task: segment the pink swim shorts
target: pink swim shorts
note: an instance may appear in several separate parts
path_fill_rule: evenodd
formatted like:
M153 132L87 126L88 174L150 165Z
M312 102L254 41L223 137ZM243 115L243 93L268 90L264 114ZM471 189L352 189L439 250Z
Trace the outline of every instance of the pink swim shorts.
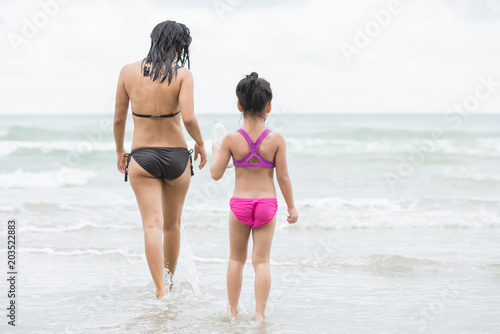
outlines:
M278 204L276 198L244 198L232 197L230 200L230 207L236 218L246 225L251 227L253 229L259 228L272 220L276 215Z

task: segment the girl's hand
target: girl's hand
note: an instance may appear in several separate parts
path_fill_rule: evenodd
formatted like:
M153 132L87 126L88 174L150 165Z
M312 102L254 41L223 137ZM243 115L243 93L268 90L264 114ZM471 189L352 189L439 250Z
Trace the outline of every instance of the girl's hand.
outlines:
M288 208L289 217L288 215L287 220L290 225L291 224L295 224L297 222L298 218L298 214L295 208Z
M117 167L119 171L123 174L125 173L125 168L127 160L128 159L124 156L127 152L125 150L121 150L123 151L117 152Z
M199 143L195 143L194 149L195 157L194 155L194 160L196 161L198 157L199 154L200 156L200 162L199 169L201 170L205 165L207 161L207 156L206 151L204 146L200 145L197 144Z

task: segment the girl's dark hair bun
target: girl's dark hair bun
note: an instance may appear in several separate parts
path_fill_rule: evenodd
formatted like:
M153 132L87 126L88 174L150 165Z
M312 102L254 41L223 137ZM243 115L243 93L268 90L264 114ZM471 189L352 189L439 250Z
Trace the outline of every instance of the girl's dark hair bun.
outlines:
M272 91L269 82L264 79L258 77L258 73L254 72L241 79L236 88L236 92L240 106L243 110L244 116L259 117L264 117L264 109L272 101Z
M250 78L258 79L258 73L254 72L250 73L252 74L246 76L247 79L252 79Z

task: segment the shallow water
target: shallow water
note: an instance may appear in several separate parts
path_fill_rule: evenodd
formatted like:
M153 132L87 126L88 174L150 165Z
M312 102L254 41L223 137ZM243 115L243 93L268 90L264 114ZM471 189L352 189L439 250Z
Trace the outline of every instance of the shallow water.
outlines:
M19 273L18 290L18 325L13 332L4 321L0 324L1 333L364 333L497 333L500 329L500 190L500 116L473 115L458 129L452 129L438 116L348 115L307 117L279 114L268 120L269 127L286 135L289 155L289 163L300 220L296 226L287 226L284 200L279 196L278 220L272 251L272 286L265 325L257 325L250 320L255 304L253 294L253 270L250 259L245 267L240 318L232 324L227 318L225 280L228 252L227 217L234 176L232 169L218 184L210 180L208 169L195 172L184 210L181 253L173 291L166 301L158 302L144 255L142 229L138 209L130 186L116 170L113 138L106 123L111 116L38 117L2 116L0 124L0 212L3 219L18 218ZM434 128L443 129L446 136L393 186L388 183L385 173L398 173L399 164L417 159L418 145L427 142ZM203 134L210 134L213 119L222 119L230 131L238 128L238 117L200 115ZM6 259L5 242L1 242L1 256ZM1 303L6 306L7 297L2 292ZM130 146L131 128L126 137ZM6 227L2 224L2 235L6 236ZM0 290L7 290L3 279Z

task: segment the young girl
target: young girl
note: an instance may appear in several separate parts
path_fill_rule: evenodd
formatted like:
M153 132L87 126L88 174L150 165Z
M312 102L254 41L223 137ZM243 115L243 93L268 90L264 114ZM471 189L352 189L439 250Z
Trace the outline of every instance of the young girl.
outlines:
M213 157L210 169L212 178L217 181L222 177L232 156L235 169L235 188L230 203L229 230L230 242L230 256L227 274L227 287L229 303L231 308L231 317L237 317L237 309L242 283L242 271L247 258L247 248L251 230L253 241L252 262L255 272L255 289L256 307L253 319L257 321L263 320L271 283L269 257L276 219L277 202L273 176L275 167L279 185L287 205L289 214L287 221L292 225L299 219L294 204L291 183L287 169L285 140L282 135L266 129L264 123L271 111L272 90L268 81L258 77L257 73L253 72L239 82L236 89L238 110L243 113L244 126L236 132L227 135L220 145L212 145Z

